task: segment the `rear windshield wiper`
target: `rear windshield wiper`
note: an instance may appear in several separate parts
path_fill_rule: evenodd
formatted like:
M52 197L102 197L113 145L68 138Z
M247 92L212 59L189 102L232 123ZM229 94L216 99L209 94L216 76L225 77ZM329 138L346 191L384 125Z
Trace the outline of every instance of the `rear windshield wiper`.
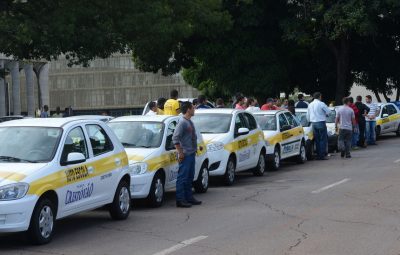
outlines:
M34 163L38 163L38 161L36 161L24 159L19 158L10 156L0 156L0 160L5 160L17 162L25 162Z

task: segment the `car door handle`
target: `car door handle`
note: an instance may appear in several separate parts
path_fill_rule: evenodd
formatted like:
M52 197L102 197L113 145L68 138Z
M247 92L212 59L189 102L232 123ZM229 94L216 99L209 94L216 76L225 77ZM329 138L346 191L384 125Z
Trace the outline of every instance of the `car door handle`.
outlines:
M116 158L115 161L116 166L120 166L121 164L121 159L120 158Z
M88 168L88 174L93 174L94 172L94 168L92 166L88 166L87 170Z

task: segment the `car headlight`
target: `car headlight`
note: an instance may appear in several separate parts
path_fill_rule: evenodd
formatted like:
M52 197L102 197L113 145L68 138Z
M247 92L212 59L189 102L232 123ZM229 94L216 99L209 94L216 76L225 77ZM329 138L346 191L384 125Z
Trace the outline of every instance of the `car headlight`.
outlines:
M222 150L224 148L224 144L221 142L215 142L207 144L207 150L211 152L214 151Z
M148 164L144 162L140 162L138 163L131 163L129 166L131 175L140 175L146 173L148 168Z
M26 194L29 188L29 185L26 183L15 183L11 184L3 186L0 187L0 201L4 201L20 199L24 197Z

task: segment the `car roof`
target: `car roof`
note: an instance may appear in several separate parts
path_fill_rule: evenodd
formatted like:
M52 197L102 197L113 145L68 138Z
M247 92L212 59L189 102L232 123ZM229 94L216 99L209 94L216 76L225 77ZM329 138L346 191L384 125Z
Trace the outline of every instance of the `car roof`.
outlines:
M66 118L71 119L79 119L96 120L108 119L112 119L115 118L111 116L99 115L78 115L76 116L71 116Z
M40 127L60 127L60 128L70 123L79 122L77 123L84 121L84 120L68 118L32 118L30 119L25 119L13 120L5 122L0 123L0 127L13 126L21 126Z
M284 112L290 112L286 110L265 110L267 111L262 110L262 111L251 112L255 115L276 115L277 113Z
M207 113L207 114L211 113L212 114L233 114L239 112L245 112L242 110L240 110L228 108L213 108L211 109L196 109L195 115L198 114L203 114Z
M130 115L132 116L128 116L118 117L114 119L109 121L109 123L115 122L126 121L139 121L158 122L163 122L171 118L175 118L179 116L165 115L154 115L150 116L146 115Z
M308 111L308 109L306 108L295 108L295 113L299 112L300 113L307 113Z

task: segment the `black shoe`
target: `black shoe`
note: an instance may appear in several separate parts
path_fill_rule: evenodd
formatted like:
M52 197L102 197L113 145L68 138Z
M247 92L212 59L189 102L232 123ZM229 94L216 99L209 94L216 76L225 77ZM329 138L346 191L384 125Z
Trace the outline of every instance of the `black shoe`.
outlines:
M345 152L341 152L341 157L344 158L345 156Z
M185 208L189 208L193 205L192 204L185 201L177 201L176 204L177 207Z
M321 157L323 158L317 158L317 160L328 160L330 158L326 157Z
M198 200L194 198L191 200L187 202L193 205L199 205L203 202Z
M351 158L351 155L346 155L346 158Z

